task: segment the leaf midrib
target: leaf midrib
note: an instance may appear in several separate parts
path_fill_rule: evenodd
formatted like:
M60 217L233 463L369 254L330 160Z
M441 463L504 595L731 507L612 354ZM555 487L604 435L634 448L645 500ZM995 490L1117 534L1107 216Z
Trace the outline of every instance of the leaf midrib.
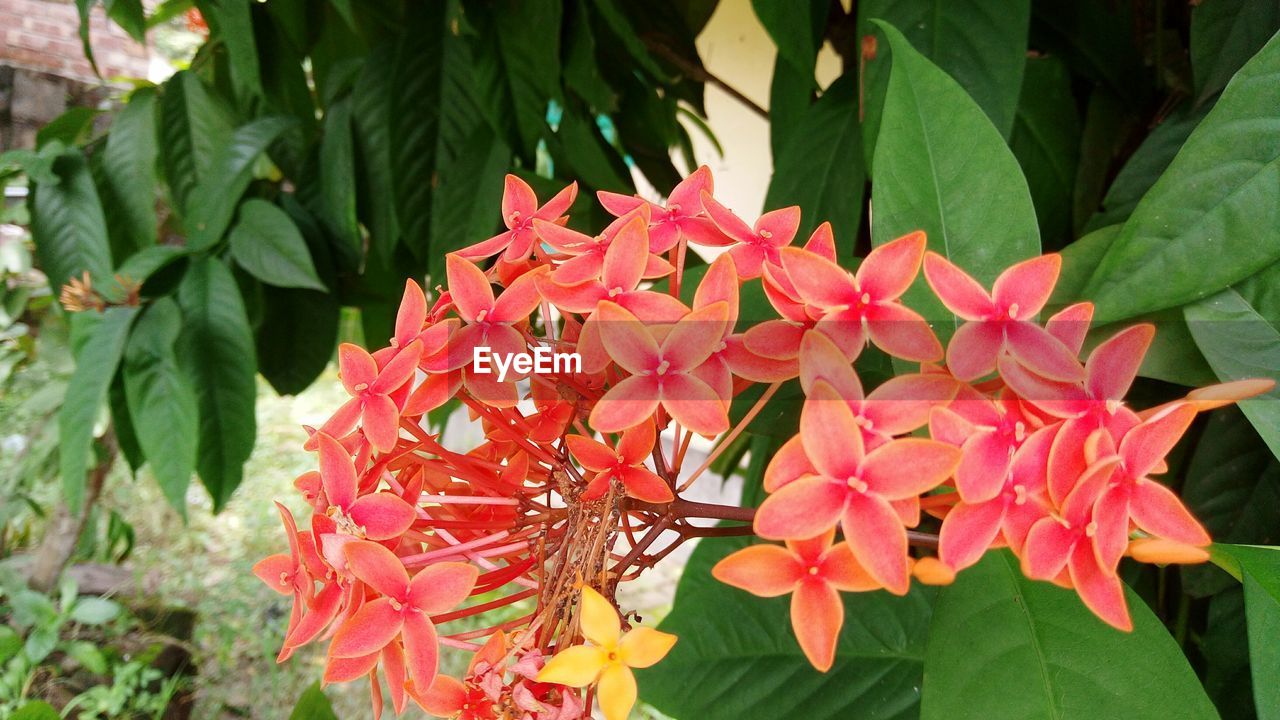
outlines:
M1054 696L1052 683L1049 676L1048 663L1041 645L1037 627L1028 607L1025 596L1022 592L1018 576L1010 565L1009 560L1005 556L1001 565L1009 575L1014 594L1015 603L1027 623L1030 642L1039 666L1044 687L1044 694L1049 718L1060 720L1063 716L1061 708L1055 705L1053 701Z

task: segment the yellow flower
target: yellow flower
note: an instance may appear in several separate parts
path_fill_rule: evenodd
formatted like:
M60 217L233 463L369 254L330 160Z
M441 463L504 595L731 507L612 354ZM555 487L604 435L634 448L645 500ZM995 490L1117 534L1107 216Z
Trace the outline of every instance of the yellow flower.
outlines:
M644 668L653 665L665 656L677 640L676 636L644 627L636 627L623 635L619 616L609 601L593 589L584 586L581 601L581 631L590 644L567 648L550 659L538 675L538 681L577 687L598 683L597 696L606 720L625 720L637 698L636 681L630 668Z

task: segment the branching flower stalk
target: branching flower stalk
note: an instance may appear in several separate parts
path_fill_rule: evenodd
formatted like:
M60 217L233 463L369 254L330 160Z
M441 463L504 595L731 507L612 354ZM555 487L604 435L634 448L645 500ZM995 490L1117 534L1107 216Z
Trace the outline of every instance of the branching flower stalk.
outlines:
M798 207L771 211L749 225L714 198L710 172L702 167L673 190L665 205L602 191L598 200L616 219L594 237L566 227L575 185L541 205L526 183L508 175L502 208L505 231L446 258L447 286L428 296L409 280L388 345L372 353L350 344L339 350L340 378L351 398L305 442L319 464L294 483L314 511L303 528L281 504L289 551L263 559L254 573L293 602L280 662L311 642L328 642L325 683L367 679L377 717L385 687L397 712L411 702L442 717L560 720L583 717L597 703L608 720L624 719L638 696L632 669L657 663L677 641L616 608L617 591L690 539L753 535L763 540L724 558L712 572L718 579L761 596L792 595L792 625L801 648L817 670L830 669L843 616L840 592L908 592L911 582L946 583L993 547L1012 549L1028 576L1075 589L1094 614L1123 631L1131 626L1117 567L1124 554L1145 562L1203 562L1210 538L1173 493L1152 478L1196 413L1267 391L1270 381L1246 381L1202 389L1160 407L1134 411L1123 402L1155 330L1147 324L1125 329L1079 360L1093 307L1080 302L1039 321L1061 267L1056 254L1030 258L1007 269L989 290L928 247L921 232L876 247L853 273L842 267L827 223L797 248ZM760 508L696 502L685 494L780 395L784 382L804 391L798 431L767 460ZM485 436L478 446L459 450L427 428L427 414L457 399ZM927 321L901 299L915 283L925 283L963 323L945 347ZM915 368L868 389L853 365L868 345ZM473 653L460 678L438 672L440 646ZM764 293L772 317L751 316L741 292L748 283ZM548 349L574 357L548 369L514 361ZM702 463L688 469L695 435L718 443ZM732 401L757 385L760 393L748 408ZM691 245L720 254L703 268ZM496 357L497 371L476 358Z

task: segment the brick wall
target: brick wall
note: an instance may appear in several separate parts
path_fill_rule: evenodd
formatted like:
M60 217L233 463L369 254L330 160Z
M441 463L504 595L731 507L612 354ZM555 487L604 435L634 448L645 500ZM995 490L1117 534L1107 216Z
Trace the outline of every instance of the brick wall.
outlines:
M84 56L79 36L79 19L74 0L0 0L0 64L47 73L69 79L95 84L99 82ZM147 77L149 60L147 49L135 42L122 29L107 21L100 3L91 16L91 39L96 60L104 78L110 79L118 76Z

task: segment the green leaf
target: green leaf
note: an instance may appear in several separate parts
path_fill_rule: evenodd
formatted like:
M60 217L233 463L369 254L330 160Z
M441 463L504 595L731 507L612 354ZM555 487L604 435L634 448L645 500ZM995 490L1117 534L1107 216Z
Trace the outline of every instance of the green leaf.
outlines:
M11 720L59 720L61 716L54 707L43 701L33 701L25 704L16 711Z
M235 125L234 117L228 108L210 92L192 71L178 71L162 88L160 116L160 146L161 162L172 199L180 213L188 213L198 183L210 173L216 155L229 144Z
M1081 130L1077 105L1071 89L1071 78L1062 60L1052 57L1028 58L1010 142L1010 146L1024 173L1035 205L1042 239L1049 247L1061 247L1071 238L1072 195L1079 152Z
M840 257L847 263L853 256L854 241L860 224L866 173L857 118L856 77L851 72L833 83L816 103L806 109L774 160L774 171L765 201L765 207L770 209L793 205L800 205L802 222L798 238L806 238L821 221L831 221L834 230Z
M254 25L252 0L220 0L212 6L214 18L210 18L217 28L219 40L225 44L232 83L239 106L243 108L251 106L253 100L263 95L262 79Z
M67 655L89 672L95 674L105 674L108 669L108 662L101 650L91 642L85 641L78 641L66 646Z
M1136 117L1122 99L1106 87L1096 87L1090 95L1086 110L1081 139L1080 161L1077 168L1072 207L1072 222L1077 234L1082 234L1087 223L1099 210L1116 158L1122 151L1125 139L1131 134L1136 123Z
M1248 622L1249 648L1253 679L1254 696L1259 720L1280 720L1280 684L1275 681L1280 675L1280 648L1275 641L1280 632L1280 548L1236 545L1214 545L1215 555L1226 554L1235 564L1244 585L1246 611Z
M242 480L244 464L253 450L255 438L256 366L254 342L239 287L227 266L216 258L205 257L193 263L178 290L178 301L183 311L184 325L178 341L180 363L195 390L199 419L197 471L212 499L215 513L222 509Z
M21 651L23 644L22 638L18 635L17 631L8 625L0 626L0 664L8 663L7 661Z
M178 305L168 297L154 302L136 322L126 349L124 368L124 383L131 420L139 443L157 481L170 504L185 517L185 494L195 467L198 424L198 414L195 393L179 368L174 349L183 321Z
M1209 416L1188 464L1181 494L1187 506L1218 542L1280 545L1280 462L1275 459L1239 409L1225 407Z
M75 622L86 625L102 625L119 617L122 611L121 606L113 601L105 598L93 596L83 596L78 598L72 608L70 617Z
M882 23L881 28L893 50L893 69L889 80L873 172L873 206L872 242L879 245L920 228L926 231L930 248L944 255L988 286L1005 267L1039 253L1039 233L1031 197L1015 158L987 117L955 81L917 52L897 30ZM936 329L945 341L954 329L950 313L931 292L922 275L904 297L907 304L930 320L942 321Z
M142 0L105 0L105 6L108 17L128 33L131 38L141 44L145 44L147 25Z
M1278 35L1239 71L1207 117L1195 129L1165 173L1141 201L1091 279L1085 292L1095 299L1099 321L1106 322L1185 303L1208 296L1280 259L1280 206L1274 189L1280 184L1280 121L1274 111L1280 100L1280 39Z
M1210 599L1205 629L1199 649L1205 658L1204 685L1207 693L1224 718L1255 718L1250 666L1244 592L1234 579L1220 572L1233 587L1216 594Z
M1165 119L1150 132L1113 180L1102 202L1102 210L1093 216L1085 227L1089 230L1122 223L1127 220L1143 197L1166 170L1189 136L1208 112L1213 104L1205 104L1194 110L1179 109Z
M326 288L317 275L306 241L288 214L270 202L259 199L249 199L241 205L238 221L231 231L229 241L231 252L236 262L253 275L266 283L280 287L303 288L325 292Z
M1059 2L1055 0L1037 0L1033 4L1030 38L1032 47L1041 48L1064 59L1072 71L1104 86L1108 94L1113 94L1131 108L1142 108L1150 93L1150 82L1134 39L1131 19L1117 7L1106 0L1076 0L1072 2Z
M560 57L560 32L562 3L557 0L503 0L494 3L492 9L497 48L504 70L505 85L511 100L522 153L530 159L534 156L537 144L547 127L546 116L550 101L559 97ZM608 7L609 1L598 5L601 9Z
M430 258L430 212L435 173L441 162L439 154L448 116L451 81L449 71L456 66L447 63L447 54L465 50L460 43L448 41L444 29L447 16L445 3L410 5L405 21L408 31L401 39L391 71L389 125L391 174L397 219L405 244L419 261Z
M112 262L103 211L85 157L77 151L71 151L58 157L53 164L53 171L59 179L58 184L34 186L32 201L32 233L40 263L55 294L73 277L78 279L86 271L99 288L111 278Z
M778 56L796 69L808 75L810 88L815 84L812 79L814 66L818 50L821 45L822 33L827 21L828 3L820 0L751 0L752 9L778 48Z
M503 179L511 159L511 150L488 126L480 126L466 142L462 150L449 166L441 168L439 185L432 198L430 232L433 240L430 273L438 276L444 271L441 260L448 253L492 235L499 222L495 208L499 208L504 184Z
M879 133L881 105L891 64L890 44L896 53L897 43L885 43L886 36L872 22L877 19L887 22L903 33L912 46L957 82L987 116L1003 138L1008 138L1012 128L1024 71L1031 0L1012 0L995 4L982 0L864 0L857 4L858 38L873 35L877 38L876 58L866 63L866 138L869 150Z
M133 93L128 104L113 118L102 163L102 170L109 197L105 202L113 234L117 235L115 247L137 250L154 244L157 236L156 195L157 132L156 127L156 92L145 87Z
M577 102L564 108L556 134L548 144L554 159L563 163L571 176L577 177L589 187L616 192L631 193L635 191L628 168L622 156L604 137L594 117Z
M288 720L338 720L329 701L320 688L319 682L313 684L300 696Z
M1205 0L1192 7L1190 27L1190 54L1194 79L1196 104L1201 104L1223 89L1234 75L1272 36L1280 27L1280 5L1273 0Z
M115 307L107 309L77 356L76 368L68 384L65 398L58 412L60 472L63 484L64 499L73 513L78 512L83 496L95 423L121 358L137 309L130 307Z
M929 633L921 716L923 720L1040 720L1044 718L1113 718L1163 720L1174 717L1187 720L1219 717L1182 652L1159 620L1135 593L1127 591L1134 632L1119 633L1094 616L1073 592L1024 578L1014 557L1006 551L997 551L958 575L956 582L940 591Z
M392 265L392 258L400 241L400 230L397 217L392 168L392 150L390 134L391 108L396 91L392 75L385 68L395 60L394 47L383 45L372 50L354 85L352 95L352 119L363 177L358 186L360 194L358 203L369 232L368 255L370 264L388 268Z
M79 25L78 29L84 56L89 62L95 75L102 76L96 63L90 38L91 20L91 12L94 6L98 4L97 0L75 0L79 18Z
M348 97L330 105L325 115L323 136L320 148L320 183L326 211L324 219L331 231L358 255L363 248L357 219L356 170L352 124L352 112L353 100Z
M195 250L207 249L219 241L233 218L237 204L252 179L256 160L294 121L290 118L270 116L257 119L236 129L227 145L216 156L206 176L202 177L191 203L186 222L189 238L188 246Z
M1185 307L1184 313L1193 338L1214 371L1222 381L1250 378L1280 378L1280 332L1233 288L1229 288L1209 298ZM1275 455L1280 458L1280 399L1274 390L1269 394L1239 403L1241 408Z
M774 717L817 719L914 717L919 698L924 640L929 624L932 590L918 587L902 599L883 592L844 594L845 618L832 670L821 674L808 664L791 631L788 598L762 599L714 580L709 569L724 556L746 544L744 539L733 538L701 543L694 551L680 581L673 610L658 627L680 637L668 656L654 667L637 672L641 697L667 715L705 720Z
M88 107L72 107L39 129L36 136L36 144L38 149L44 149L58 143L69 146L79 144L87 139L93 128L93 122L101 111Z
M296 394L305 389L323 372L332 357L337 340L340 306L332 295L311 290L277 288L266 286L263 290L262 319L255 336L261 373L279 394Z
M192 253L185 247L169 245L153 245L137 252L130 256L117 267L117 273L123 277L140 282L145 281L158 271Z

